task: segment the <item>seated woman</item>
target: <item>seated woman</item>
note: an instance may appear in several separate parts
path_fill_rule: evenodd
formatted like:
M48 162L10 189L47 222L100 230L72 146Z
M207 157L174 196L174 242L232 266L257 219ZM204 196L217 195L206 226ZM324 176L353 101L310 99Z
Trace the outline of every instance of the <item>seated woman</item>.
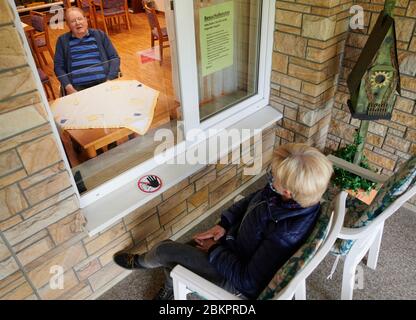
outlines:
M179 264L233 293L254 300L266 286L276 272L298 249L304 242L312 230L319 215L321 198L327 187L333 171L331 162L318 150L304 144L286 144L276 149L272 162L272 174L268 185L238 202L223 212L220 223L207 231L193 236L196 246L172 241L163 241L157 244L147 253L140 255L122 251L114 254L114 261L120 266L129 269L164 267L167 272L167 280L157 298L168 299L173 297L172 281L168 274L172 268Z

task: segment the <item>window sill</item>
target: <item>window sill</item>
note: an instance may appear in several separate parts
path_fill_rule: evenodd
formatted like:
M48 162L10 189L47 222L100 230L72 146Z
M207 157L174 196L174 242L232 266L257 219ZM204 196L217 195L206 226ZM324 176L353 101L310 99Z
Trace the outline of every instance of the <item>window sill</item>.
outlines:
M154 168L149 172L137 177L116 190L87 206L81 209L88 222L86 227L90 236L97 234L121 219L133 211L156 197L184 179L206 166L206 164L162 164ZM270 106L266 106L255 113L247 117L227 128L228 130L235 129L239 130L248 129L252 132L256 129L265 129L282 118L282 114ZM147 194L139 190L137 183L138 179L147 174L158 175L162 180L163 184L160 190L151 194ZM243 141L236 142L226 150L220 150L217 159L219 159L227 154L233 149L239 146ZM205 141L200 143L207 143Z

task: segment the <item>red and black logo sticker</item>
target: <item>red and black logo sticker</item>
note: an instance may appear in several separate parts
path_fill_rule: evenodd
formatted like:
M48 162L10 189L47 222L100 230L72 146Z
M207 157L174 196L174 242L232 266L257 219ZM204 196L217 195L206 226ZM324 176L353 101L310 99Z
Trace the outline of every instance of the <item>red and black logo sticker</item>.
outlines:
M141 178L140 178L138 182L138 186L140 190L146 193L153 193L159 190L162 186L162 181L158 176L154 175L147 175Z

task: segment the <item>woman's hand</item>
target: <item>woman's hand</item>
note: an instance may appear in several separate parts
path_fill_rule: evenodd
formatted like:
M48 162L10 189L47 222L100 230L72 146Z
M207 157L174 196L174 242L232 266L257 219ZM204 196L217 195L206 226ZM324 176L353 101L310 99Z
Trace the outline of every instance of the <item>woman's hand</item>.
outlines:
M211 247L216 244L216 240L215 242L212 238L208 238L210 239L200 240L197 243L199 244L196 247L201 250L205 252L208 252Z
M193 238L197 244L202 245L202 241L204 240L211 239L216 242L217 241L223 236L225 235L226 230L222 227L218 225L217 225L204 232L195 235Z

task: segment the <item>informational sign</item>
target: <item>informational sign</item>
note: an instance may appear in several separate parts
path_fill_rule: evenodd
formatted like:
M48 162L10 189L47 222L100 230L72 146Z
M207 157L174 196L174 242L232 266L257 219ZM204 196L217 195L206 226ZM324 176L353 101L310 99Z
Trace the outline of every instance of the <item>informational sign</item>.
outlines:
M233 65L233 52L234 34L233 30L234 24L234 12L233 1L229 1L221 4L213 5L200 9L200 42L202 70L202 75L206 76L215 72L226 68Z
M154 175L147 175L139 179L138 184L139 189L143 192L148 193L153 193L159 190L162 186L162 181L158 176Z

